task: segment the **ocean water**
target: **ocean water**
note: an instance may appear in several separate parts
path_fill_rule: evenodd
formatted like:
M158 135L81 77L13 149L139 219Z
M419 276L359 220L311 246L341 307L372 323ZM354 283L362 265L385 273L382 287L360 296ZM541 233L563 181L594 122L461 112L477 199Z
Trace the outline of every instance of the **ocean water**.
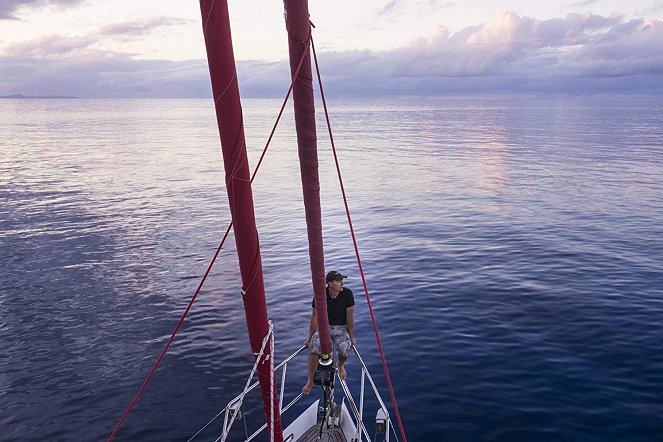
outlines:
M378 99L331 102L331 116L344 179L373 304L406 433L410 441L663 441L663 99L647 97L579 97L575 98L488 98ZM1 100L0 113L0 440L93 441L107 438L161 350L210 261L229 220L218 134L211 100ZM187 440L241 391L252 364L240 295L240 279L231 236L173 346L116 439L136 441ZM303 210L292 115L288 111L253 186L270 316L275 326L277 361L292 353L305 339L311 297ZM355 291L358 346L385 398L389 398L345 217L325 127L319 125L323 218L327 266L350 275L346 285ZM251 165L255 163L278 111L279 100L244 100L244 113ZM286 400L293 397L304 382L303 360L289 368ZM348 362L349 382L356 387L360 373L355 357ZM260 411L251 411L247 401L248 431L260 418ZM214 440L221 432L217 422L199 440ZM241 440L246 430L239 422L232 440ZM366 412L370 432L374 408Z

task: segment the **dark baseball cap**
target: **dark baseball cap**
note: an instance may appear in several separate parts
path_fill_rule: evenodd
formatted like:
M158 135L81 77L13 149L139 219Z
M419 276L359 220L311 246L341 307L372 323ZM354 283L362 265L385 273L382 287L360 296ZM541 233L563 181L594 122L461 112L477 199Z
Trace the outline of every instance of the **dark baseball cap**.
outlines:
M341 281L347 277L346 275L342 275L340 272L336 271L331 271L327 273L326 278L326 282L339 281Z

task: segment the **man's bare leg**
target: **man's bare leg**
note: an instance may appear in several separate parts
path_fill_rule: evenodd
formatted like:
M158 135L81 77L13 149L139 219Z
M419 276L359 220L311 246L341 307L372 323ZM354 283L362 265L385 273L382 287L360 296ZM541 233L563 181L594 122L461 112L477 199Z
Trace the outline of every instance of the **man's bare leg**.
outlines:
M338 370L339 375L340 379L345 380L347 376L346 369L345 371L344 364L348 357L343 357L339 355Z
M314 353L310 353L308 357L308 377L306 385L302 389L302 394L309 394L311 391L314 384L314 377L317 366L319 362L319 356Z

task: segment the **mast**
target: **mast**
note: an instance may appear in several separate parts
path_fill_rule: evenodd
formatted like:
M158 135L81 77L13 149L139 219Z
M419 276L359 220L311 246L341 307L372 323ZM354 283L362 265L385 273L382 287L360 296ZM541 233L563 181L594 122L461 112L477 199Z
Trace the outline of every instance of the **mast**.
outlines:
M254 212L251 183L244 132L243 120L229 20L227 0L200 0L203 28L217 119L221 141L229 203L232 219L243 286L242 295L251 349L256 357L261 348L263 338L268 334L269 328L260 251ZM267 344L262 361L258 365L257 371L267 425L271 429L271 406L274 406L273 441L283 442L282 426L275 383L270 387L272 376L269 363L270 349Z
M311 273L319 336L323 358L331 353L331 342L327 312L326 291L320 198L320 187L318 170L317 139L315 121L315 111L311 63L308 43L311 29L308 8L308 0L284 0L286 27L288 33L289 53L291 72L293 76L304 51L307 53L293 87L293 97L301 175L307 227Z

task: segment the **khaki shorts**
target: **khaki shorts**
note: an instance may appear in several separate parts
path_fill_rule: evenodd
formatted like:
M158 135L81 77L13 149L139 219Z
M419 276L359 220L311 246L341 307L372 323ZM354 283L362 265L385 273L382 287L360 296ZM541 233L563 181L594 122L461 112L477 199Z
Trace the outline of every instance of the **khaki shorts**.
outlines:
M333 344L341 357L346 358L349 356L351 345L349 334L346 325L331 325L330 327L331 339ZM319 334L315 331L308 346L309 352L321 356L321 350Z

